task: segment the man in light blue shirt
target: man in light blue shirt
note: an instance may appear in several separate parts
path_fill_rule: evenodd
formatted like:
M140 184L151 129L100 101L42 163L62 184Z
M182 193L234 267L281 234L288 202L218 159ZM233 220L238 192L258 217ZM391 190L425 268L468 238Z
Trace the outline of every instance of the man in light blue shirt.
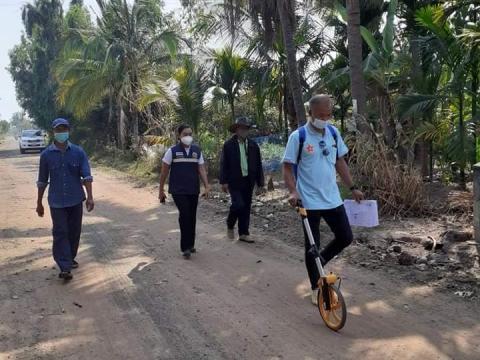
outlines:
M352 197L358 201L363 200L363 195L354 184L344 157L348 153L348 149L343 140L338 130L329 123L332 116L332 102L329 95L314 95L309 102L311 119L302 130L298 129L290 135L283 160L284 178L290 194L290 204L295 207L299 199L307 211L308 218L316 245L320 248L320 233L319 228L321 217L325 220L336 237L319 253L323 266L352 242L353 237L336 179L337 171L345 184L352 192ZM315 263L315 259L311 256L309 240L305 232L305 261L312 288L312 303L317 304L319 274ZM295 164L297 168L297 178L295 178Z

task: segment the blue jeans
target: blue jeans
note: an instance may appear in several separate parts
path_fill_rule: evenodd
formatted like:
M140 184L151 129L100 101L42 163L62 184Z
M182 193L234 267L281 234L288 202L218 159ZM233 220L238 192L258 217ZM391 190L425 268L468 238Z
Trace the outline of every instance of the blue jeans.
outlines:
M61 271L70 271L78 250L81 232L83 209L83 204L82 202L74 206L63 208L50 208L51 216L53 224L52 234L53 236L53 255L54 259Z

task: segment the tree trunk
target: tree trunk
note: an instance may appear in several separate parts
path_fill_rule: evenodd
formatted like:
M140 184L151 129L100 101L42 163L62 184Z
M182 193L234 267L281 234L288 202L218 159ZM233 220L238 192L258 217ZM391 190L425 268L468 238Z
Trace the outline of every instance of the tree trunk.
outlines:
M460 139L460 147L462 152L460 162L460 184L459 184L462 189L466 189L466 184L465 169L466 165L465 142L464 118L464 95L463 90L460 90L459 97L459 121L458 128Z
M480 145L479 126L480 120L478 117L478 101L479 79L479 64L478 57L479 53L478 51L478 47L475 43L472 50L472 57L474 60L472 64L471 71L471 102L472 100L471 109L472 119L475 125L474 137L475 151L475 155L474 162L480 162ZM477 22L477 11L473 9L472 16L472 22L476 24Z
M123 109L121 102L118 106L119 111L119 115L117 120L118 142L118 147L123 150L125 150L126 146L125 131L125 113Z
M425 140L421 140L415 145L417 145L415 155L415 161L414 161L420 169L421 174L424 178L428 176L429 172L428 157L428 144Z
M433 145L433 141L430 141L429 144L430 165L429 168L429 181L432 182L433 182L434 164L434 158Z
M423 79L422 60L421 51L417 37L414 34L409 37L409 44L412 61L411 75L415 91L420 93L422 92L421 88L422 84L421 83ZM423 177L426 177L430 174L429 169L429 143L424 140L420 140L417 144L419 151L415 154L417 155L415 161L420 166L420 170ZM417 28L415 18L412 16L407 19L407 26L415 31ZM414 118L412 118L413 127L417 127L419 122ZM424 116L420 119L423 123L428 119ZM412 14L415 10L415 4L413 4Z
M382 131L386 145L392 149L396 149L396 132L395 123L393 117L392 108L389 95L382 88L378 88L378 100L379 112L381 124Z
M288 105L287 103L288 101L287 95L288 97L288 93L286 85L284 87L283 106L284 126L285 133L284 134L285 138L285 142L289 141L288 140L290 127L289 128L288 108L287 109Z
M363 73L363 67L362 40L360 30L360 9L359 0L347 0L346 3L348 18L347 34L348 40L348 47L350 74L351 88L352 101L354 108L354 114L356 106L356 112L364 118L366 115L366 91ZM360 121L356 126L361 133L368 134L369 132L368 124L364 121Z
M300 125L298 122L298 118L297 118L295 109L294 100L289 86L285 84L285 95L284 100L285 106L284 110L287 127L290 131L293 131L299 127Z
M235 109L234 98L230 99L229 98L229 102L231 113L231 121L230 125L231 125L235 123Z
M284 134L285 142L288 140L288 128L287 130L284 126L283 115L283 94L280 94L279 101L277 105L278 109L278 118L277 120L280 131L281 132Z
M277 0L277 7L281 25L287 60L288 77L291 91L293 98L297 122L302 125L306 123L306 117L303 99L303 93L298 70L296 55L296 46L294 42L295 16L295 0Z
M109 127L113 127L113 94L110 90L109 94L108 107L108 118L107 122ZM110 138L111 135L108 136L108 140L109 142L113 139Z
M136 149L138 147L139 143L139 115L138 113L134 108L132 112L131 110L131 115L133 118L132 131L132 135L134 146Z
M475 125L475 130L474 134L475 140L475 152L476 154L475 161L479 163L480 159L479 124L480 122L478 116L478 101L479 79L479 64L478 60L475 60L472 65L472 69L471 74L472 74L471 87L471 94L472 92L471 99L472 102L471 107L471 112L473 121ZM474 53L477 54L477 49L475 49Z

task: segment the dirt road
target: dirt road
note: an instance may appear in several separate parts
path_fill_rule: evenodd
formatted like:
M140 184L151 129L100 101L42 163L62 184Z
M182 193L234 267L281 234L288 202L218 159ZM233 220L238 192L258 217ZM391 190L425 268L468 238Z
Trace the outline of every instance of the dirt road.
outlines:
M348 305L349 317L346 327L339 334L328 330L307 297L308 285L301 252L274 239L263 237L253 246L228 241L224 235L223 223L203 222L198 225L198 254L189 262L179 256L176 210L171 206L160 206L152 189L138 188L117 177L94 169L95 212L85 216L79 257L80 268L74 272L75 279L67 285L58 280L51 253L50 217L38 218L35 213L35 183L38 154L20 155L13 139L7 139L0 147L0 359L146 359L464 359L480 359L480 310L470 303L435 293L433 289L390 280L388 276L337 261L332 266L344 276L343 289Z

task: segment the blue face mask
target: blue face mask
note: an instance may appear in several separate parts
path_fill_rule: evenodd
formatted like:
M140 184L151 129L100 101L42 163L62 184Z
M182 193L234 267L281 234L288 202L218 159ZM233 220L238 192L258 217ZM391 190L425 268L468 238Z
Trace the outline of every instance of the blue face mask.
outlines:
M65 143L69 138L69 132L63 132L59 133L55 133L54 136L55 140L60 143Z

